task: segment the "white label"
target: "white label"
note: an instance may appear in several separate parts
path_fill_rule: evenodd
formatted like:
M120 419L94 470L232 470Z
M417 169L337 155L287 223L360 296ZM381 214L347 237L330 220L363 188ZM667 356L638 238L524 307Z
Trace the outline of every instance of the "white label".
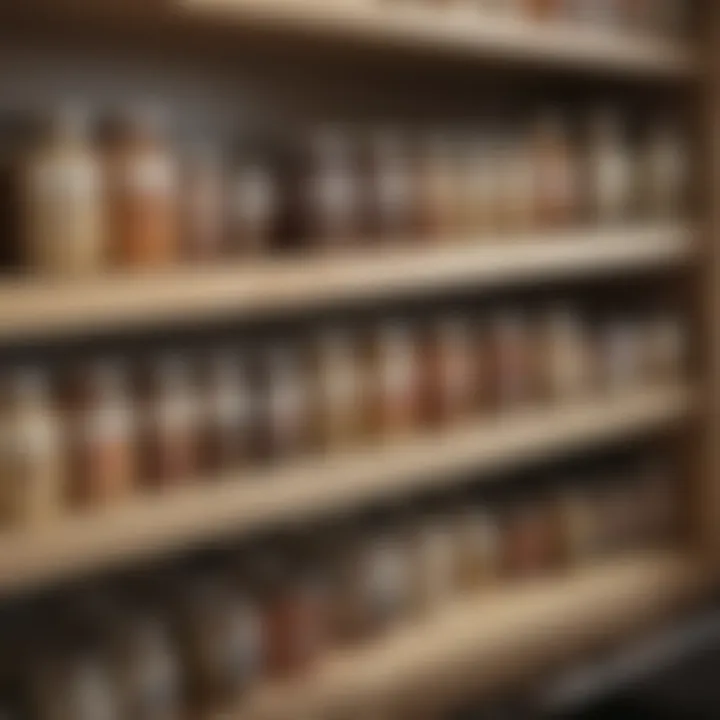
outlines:
M407 569L406 560L398 549L388 544L379 544L371 550L367 570L367 590L372 607L382 614L393 613L404 600L407 584Z
M71 716L76 720L116 720L119 714L113 702L112 688L108 678L98 667L90 663L85 663L76 669L67 687L72 699L70 704L74 709Z
M232 211L236 221L243 225L254 227L265 224L272 217L276 202L274 186L267 174L259 170L246 169L235 181L232 202Z
M333 171L328 170L320 174L311 185L311 207L317 208L322 220L333 226L337 225L344 226L352 224L355 213L355 203L356 189L355 184L349 174L339 170Z
M597 157L597 184L596 188L598 211L602 220L614 220L621 219L627 208L629 197L630 171L621 150L613 148L604 148Z

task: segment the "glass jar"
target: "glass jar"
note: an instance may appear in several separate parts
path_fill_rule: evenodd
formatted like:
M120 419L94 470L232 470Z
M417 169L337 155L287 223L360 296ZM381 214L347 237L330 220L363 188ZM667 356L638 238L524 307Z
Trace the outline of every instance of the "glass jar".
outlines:
M198 469L200 446L199 411L199 400L187 360L180 355L168 355L154 362L151 368L145 402L145 426L143 430L147 481L152 486L164 486L180 484L189 480Z
M633 198L633 163L627 140L619 117L608 109L601 109L591 120L588 142L588 191L592 217L600 224L613 224L622 222L628 219Z
M253 441L254 424L256 415L247 367L238 353L232 350L221 350L211 356L206 364L202 403L202 466L209 474L242 466L250 459Z
M461 591L470 592L497 582L500 568L500 529L497 520L491 511L486 510L470 500L458 513L455 520L456 550L457 586Z
M229 213L229 235L228 249L231 254L245 256L266 253L270 251L278 223L279 209L279 194L275 179L267 163L259 160L245 159L232 173L229 189L228 209Z
M642 184L642 210L649 219L666 220L680 220L685 212L689 178L690 154L688 146L678 127L666 122L652 127L644 141Z
M51 400L47 377L36 369L24 369L9 376L2 404L2 431L0 435L0 497L4 519L11 524L43 525L60 515L64 499L66 478L66 459L63 451L61 425Z
M177 650L173 645L168 629L162 621L152 616L137 615L120 624L112 643L112 669L123 717L141 720L181 720L183 716L183 697L181 671Z
M311 419L311 409L308 391L309 384L305 366L299 353L288 346L278 345L267 350L263 355L263 376L260 414L260 425L262 429L260 441L262 455L270 459L283 459L303 452L309 439L309 423Z
M392 244L400 240L407 240L415 229L415 219L418 211L415 206L414 187L412 173L413 169L410 153L403 143L400 135L390 131L383 131L375 134L370 140L368 149L369 163L369 172L367 177L368 213L371 233L384 243Z
M372 435L388 440L407 434L417 427L419 417L418 372L419 374L417 351L412 330L407 322L399 321L389 321L380 326L371 341L369 350L368 379L366 386L370 394L370 408L369 429Z
M310 245L323 250L334 250L347 248L357 243L362 225L361 210L361 194L357 163L347 138L338 130L331 128L324 128L315 132L308 140L307 159L300 183L300 192L305 233Z
M526 127L521 125L497 136L496 143L498 156L497 173L498 194L497 221L497 231L509 233L523 233L533 229L537 221L535 214L536 208L536 191L531 137Z
M186 654L186 662L193 694L203 706L209 709L218 709L247 691L258 681L266 660L266 645L261 611L249 597L235 590L231 583L209 578L196 578L183 601L181 633Z
M77 109L63 108L53 116L50 128L27 156L22 159L19 169L20 203L20 254L31 271L51 276L75 276L96 273L105 266L107 249L107 227L104 209L105 191L101 160L90 141L87 116Z
M199 145L192 148L185 159L182 188L183 254L186 259L192 262L211 262L219 260L226 250L227 230L226 203L228 180L227 172L218 149L211 145Z
M505 311L498 314L492 319L490 329L491 379L490 388L493 400L493 404L498 411L503 412L524 408L535 399L537 371L539 364L535 346L532 340L527 319L518 311Z
M114 239L113 243L114 257L117 264L134 269L156 269L170 265L177 260L181 247L179 220L179 202L181 179L177 159L166 143L161 120L157 114L143 111L135 113L127 119L111 141L109 151L109 217Z
M293 544L292 551L283 546L284 562L273 556L267 557L262 580L264 631L267 644L267 664L270 674L277 677L285 677L300 674L310 669L319 658L327 645L330 628L328 590L327 582L315 559L310 560L307 554L310 540L302 538L282 539Z
M457 561L455 536L452 529L452 521L446 512L421 512L415 521L411 545L412 549L413 589L413 606L418 613L432 612L450 601L456 591Z
M106 661L99 652L68 648L62 656L45 659L38 670L32 693L33 716L40 720L118 720L122 718L118 695L114 687L110 670Z
M448 138L435 136L421 142L416 170L417 203L420 231L435 243L441 244L451 242L457 229L459 212L458 175L455 154L455 149Z
M600 383L605 390L617 391L631 389L638 386L645 380L642 373L644 354L644 349L643 337L637 322L630 319L620 319L607 322L600 332L599 356L600 372Z
M137 441L133 403L130 397L124 369L119 363L104 361L88 367L79 380L79 392L73 411L71 446L73 458L73 494L80 504L93 504L117 501L131 492L138 475L137 459Z
M598 527L598 517L594 495L587 487L579 487L574 483L560 492L558 500L558 514L561 527L562 556L566 562L573 566L586 564L594 559L600 553L602 537Z
M658 383L676 381L682 379L686 373L688 354L688 344L687 331L685 324L681 318L671 313L662 313L645 321L644 331L646 348L645 357L643 364L643 374L650 380Z
M548 399L561 402L578 398L590 389L592 377L592 368L589 354L590 350L586 330L576 311L567 307L557 307L548 312L541 322L541 341L540 345L542 369L542 394Z
M459 190L462 206L462 224L465 231L479 240L492 235L497 229L497 222L499 174L498 149L491 134L487 134L483 139L468 141L461 162L462 177Z
M536 192L536 207L535 214L538 224L545 228L555 228L569 225L573 221L576 211L576 201L575 194L577 185L570 134L566 124L557 113L548 113L540 118L537 122L534 133Z
M316 403L316 438L320 447L326 450L331 450L351 445L359 439L362 429L361 424L362 420L364 395L358 350L351 335L346 332L335 330L331 330L323 333L318 340L315 350L315 364L313 396Z
M437 321L429 331L430 336L425 345L423 363L425 376L422 389L424 394L425 418L432 425L447 425L463 419L471 413L476 403L474 349L469 324L464 317L448 316Z
M509 514L504 532L504 570L510 577L524 579L546 574L554 569L559 557L559 530L553 510L546 499L535 499L511 510Z

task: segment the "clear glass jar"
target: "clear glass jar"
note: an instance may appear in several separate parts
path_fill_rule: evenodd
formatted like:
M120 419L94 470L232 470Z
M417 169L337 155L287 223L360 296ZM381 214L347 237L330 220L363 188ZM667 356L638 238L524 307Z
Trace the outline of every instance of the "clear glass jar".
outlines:
M31 271L50 276L75 276L96 273L105 267L108 249L107 226L105 214L105 188L101 158L90 140L87 115L78 109L64 108L55 114L45 135L21 161L19 169L20 201L20 255Z
M387 321L378 328L371 341L367 386L371 396L370 403L370 431L373 436L388 440L407 434L417 427L419 420L419 373L417 353L413 331L406 321Z
M123 717L139 720L179 720L183 718L183 703L182 672L177 648L173 645L168 628L160 619L150 616L136 615L123 622L117 627L111 651L111 664Z
M350 334L340 330L327 330L319 337L315 349L315 364L313 396L316 404L316 438L320 447L326 450L331 450L351 445L359 440L362 432L363 403L366 399L363 385L359 350Z
M157 113L143 110L130 114L109 143L109 215L113 237L113 256L118 265L136 270L155 269L165 267L177 261L181 251L180 212L181 175L178 160L167 144L162 121Z
M470 501L463 505L455 520L455 528L457 547L457 586L463 591L470 592L493 584L498 581L500 566L501 534L498 522L491 512Z
M241 162L232 174L229 189L228 209L229 213L229 227L228 248L229 254L246 256L267 253L271 250L275 232L277 228L280 202L277 183L267 162L249 159Z
M266 650L262 616L260 610L251 599L235 591L231 584L223 581L203 578L195 580L184 599L182 635L194 694L207 709L219 709L251 688L258 680L266 662Z
M186 259L192 262L211 262L219 260L226 250L227 234L227 211L228 173L225 167L219 150L211 145L196 145L186 154L183 170L183 182L182 186L183 254Z
M143 434L144 439L147 481L152 486L170 486L184 483L193 477L199 466L200 441L199 416L199 398L187 360L180 355L167 355L155 361L151 367L145 403L145 412Z
M588 190L591 213L596 222L603 224L613 224L622 222L628 219L633 201L633 161L630 150L620 118L609 109L601 109L591 120L588 142L589 153L588 158Z
M361 211L361 194L358 165L351 149L349 140L339 130L332 128L321 128L308 138L307 158L300 182L301 212L304 218L304 233L311 246L324 250L336 250L350 247L358 242L362 224Z
M221 350L209 357L205 369L202 397L202 468L211 474L230 469L246 464L251 458L257 414L256 399L250 386L250 379L246 363L239 353L233 350Z
M306 449L310 436L311 408L309 394L309 379L307 369L299 352L287 346L278 345L268 349L263 355L263 377L260 416L262 454L269 459L281 459L302 453Z
M71 448L73 456L73 494L82 505L117 501L131 492L139 474L135 408L130 395L124 368L118 362L104 361L88 367L79 380L80 389L73 413Z
M542 394L548 399L561 402L578 398L590 389L592 380L592 366L589 341L586 330L576 311L568 307L557 307L549 311L541 321L541 341L540 346L542 369Z
M9 524L42 525L51 521L61 514L66 490L66 459L63 449L63 439L60 421L51 399L48 380L42 372L34 369L26 369L12 373L7 379L2 405L2 431L0 435L0 495L3 517Z
M539 362L527 319L522 313L515 311L502 311L491 320L490 329L491 380L490 386L495 408L501 412L523 409L536 399Z

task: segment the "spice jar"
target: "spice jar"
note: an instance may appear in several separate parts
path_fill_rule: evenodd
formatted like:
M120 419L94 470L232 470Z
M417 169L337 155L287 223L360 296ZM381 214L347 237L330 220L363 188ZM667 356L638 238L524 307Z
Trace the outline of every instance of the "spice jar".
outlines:
M560 493L558 501L558 512L561 529L562 555L565 560L572 565L582 565L592 560L601 550L601 534L598 527L598 515L593 494L589 489L578 486L574 483Z
M541 322L541 335L542 393L546 398L559 401L576 399L589 389L592 375L591 361L589 357L589 344L585 329L576 312L569 308L561 307L550 311Z
M74 497L80 504L92 504L118 500L130 492L138 474L136 446L136 433L134 412L122 366L114 362L100 362L86 369L79 381L78 395L74 404L71 443Z
M472 337L468 322L464 318L449 316L438 320L429 331L430 336L424 346L423 368L425 376L422 383L425 419L432 425L446 425L466 417L473 409L476 403L474 350Z
M75 276L98 272L106 261L107 241L104 208L104 186L101 162L89 138L87 117L77 109L63 108L53 116L50 128L29 154L23 158L19 168L20 232L20 255L31 270L46 275Z
M621 222L627 219L632 201L632 188L633 164L628 146L619 118L609 110L605 109L598 112L591 120L590 132L588 140L588 186L589 202L592 217L599 223L608 224Z
M34 369L24 369L9 376L2 404L2 431L0 435L0 502L4 519L9 523L38 525L48 522L60 514L65 490L65 460L62 447L61 427L51 400L47 380L44 374Z
M531 18L544 21L561 19L565 4L564 0L525 0L526 11Z
M646 350L643 364L643 375L653 382L666 382L681 379L685 373L688 352L686 328L681 318L669 313L661 314L646 321L644 330Z
M600 367L599 372L601 386L609 390L624 390L639 385L644 378L642 372L644 355L643 338L636 323L631 320L612 320L601 329L598 354Z
M413 605L417 612L424 613L435 610L450 600L456 589L457 561L455 536L452 529L452 521L447 512L436 511L434 512L420 512L416 520L412 539Z
M68 647L59 657L45 658L36 672L31 694L33 703L33 716L40 720L120 720L122 716L118 697L113 685L110 668L100 652L95 649L75 648Z
M479 239L494 233L497 228L498 182L499 171L498 150L492 136L488 135L482 139L468 142L460 160L461 176L459 191L462 227L468 233L476 234Z
M267 658L268 670L272 675L281 677L298 674L310 668L319 657L326 645L329 631L328 590L326 580L318 566L307 558L307 539L289 540L294 543L289 562L280 562L277 558L269 557L265 560L264 576L261 582L263 599L264 634L267 642Z
M179 223L180 174L177 160L166 144L159 116L142 111L129 117L111 140L109 152L109 214L113 237L114 256L118 264L135 269L159 268L171 264L178 258L181 242Z
M465 504L455 520L455 530L457 547L456 554L457 579L456 584L462 591L472 591L482 586L490 585L498 579L500 559L500 531L497 520L490 512L471 502Z
M534 349L527 320L522 314L514 311L504 311L493 318L489 329L490 375L489 390L492 394L493 404L501 412L522 408L534 399L537 374L537 358L534 354Z
M512 233L529 231L536 223L536 190L531 139L525 126L519 126L508 132L498 135L496 140L497 156L497 230Z
M267 163L259 159L245 158L232 174L229 190L228 208L229 212L229 252L238 255L257 255L270 250L278 221L279 209L279 197L275 179Z
M176 649L171 642L168 630L162 621L152 616L137 615L119 623L112 642L112 669L123 717L141 720L179 720L183 717L182 706L181 670Z
M370 394L369 411L369 429L372 434L388 440L407 433L414 429L419 418L418 373L417 351L412 330L406 321L389 321L379 327L370 344L367 387Z
M546 500L536 499L510 511L504 533L504 571L511 577L524 578L542 575L554 567L559 557L559 532L552 509Z
M227 233L226 204L228 179L226 170L218 150L210 145L200 145L192 148L186 159L182 174L183 182L182 187L183 255L192 262L205 262L218 260L224 254Z
M650 545L656 545L666 543L674 540L682 518L682 514L679 509L679 499L676 480L672 467L666 462L653 458L638 470L638 476L639 494L638 505L642 513L642 532L645 542Z
M298 190L302 207L301 211L306 238L312 246L325 250L336 250L350 247L357 242L361 225L361 195L357 163L350 148L348 140L337 129L323 128L314 133L308 140L307 158Z
M416 171L417 203L420 231L436 242L441 243L450 241L458 226L461 213L460 196L458 192L459 182L458 165L455 161L455 148L447 138L435 136L421 143Z
M187 481L198 468L200 439L198 426L199 414L199 403L187 361L182 356L168 355L154 362L150 370L146 394L143 436L145 449L146 479L152 485L158 486L173 485Z
M250 388L248 372L243 360L234 350L222 350L209 357L205 372L202 409L202 440L203 469L211 473L233 468L247 461L250 457L252 446L255 415L254 399Z
M410 236L413 231L417 210L414 205L415 198L412 172L413 168L409 151L405 148L400 137L391 131L385 131L374 134L369 143L368 154L369 171L366 177L366 188L365 193L368 197L368 205L367 212L370 232L384 243L392 243Z
M308 423L311 417L308 393L308 384L304 365L298 352L286 346L278 345L267 350L263 355L262 384L259 413L260 417L260 434L259 443L262 456L272 459L285 458L303 451L308 438Z
M576 179L574 171L571 143L568 129L562 119L557 114L547 114L538 120L534 134L536 193L536 204L535 215L540 227L552 228L568 225L574 218L576 207L575 193Z
M192 693L199 702L208 709L222 708L227 703L249 689L257 681L265 662L265 642L262 619L259 609L249 597L235 590L231 583L209 578L197 579L187 592L181 610L181 632L186 654L186 662L192 686Z
M403 619L411 605L412 577L411 570L412 566L407 539L403 533L390 527L385 517L379 516L370 520L357 554L354 560L356 577L356 592L361 611L363 635L375 635Z
M689 176L689 149L679 129L671 124L665 123L653 127L644 141L642 184L642 209L645 215L652 219L669 220L681 218L685 210Z
M364 397L358 351L351 336L341 331L332 330L323 333L318 340L315 350L315 363L313 395L316 405L316 438L319 446L327 450L345 446L352 443L359 438L361 432L362 404Z

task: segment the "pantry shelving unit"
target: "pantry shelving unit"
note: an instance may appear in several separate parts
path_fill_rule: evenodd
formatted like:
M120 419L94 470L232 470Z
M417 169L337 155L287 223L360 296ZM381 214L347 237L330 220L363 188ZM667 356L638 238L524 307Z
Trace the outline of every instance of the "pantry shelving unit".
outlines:
M441 247L296 262L291 259L135 278L116 277L62 284L2 280L0 284L0 341L3 346L105 332L294 312L344 303L410 298L422 293L634 276L659 271L678 274L678 284L689 285L704 347L697 374L687 386L645 390L458 428L433 439L419 438L330 458L305 459L292 465L249 471L248 483L202 483L167 497L141 497L93 516L71 516L46 527L12 532L0 537L0 594L13 594L88 573L191 548L285 522L300 522L382 498L445 486L462 472L511 470L540 460L663 431L688 430L693 469L688 486L693 495L693 543L685 550L659 551L459 602L428 622L410 624L376 645L330 658L308 677L263 689L242 704L237 717L298 718L357 708L365 701L398 706L438 702L469 689L482 692L530 676L660 619L707 591L713 585L717 554L717 404L718 332L713 330L720 276L716 244L719 211L701 210L694 223L659 227L625 227L492 241L473 247ZM37 0L0 9L0 35L11 44L27 38L24 53L55 33L71 38L73 46L108 44L123 49L179 47L192 62L210 56L231 64L245 42L275 47L278 41L358 56L381 51L374 63L402 56L402 61L469 62L515 72L552 73L624 83L643 88L678 88L696 104L704 138L700 152L706 209L717 185L712 131L718 115L720 12L707 2L703 43L640 39L615 33L531 25L505 19L472 19L459 10L439 19L431 10L362 0L194 0L145 2Z

